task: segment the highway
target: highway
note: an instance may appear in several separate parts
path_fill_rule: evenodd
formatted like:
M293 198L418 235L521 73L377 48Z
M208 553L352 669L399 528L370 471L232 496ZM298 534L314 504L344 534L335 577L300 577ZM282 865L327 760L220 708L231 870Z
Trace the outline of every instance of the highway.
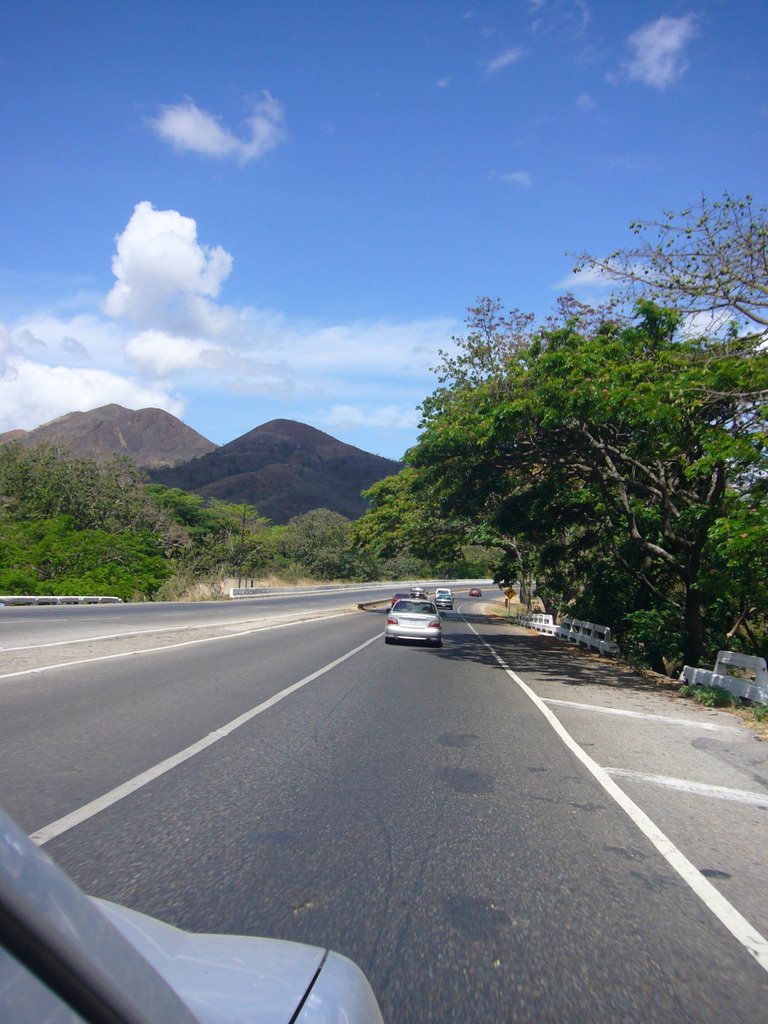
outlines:
M383 643L384 611L350 611L366 593L199 606L3 609L0 626L0 790L3 806L85 890L192 930L267 935L329 946L355 959L371 981L387 1022L768 1021L768 954L753 937L768 934L764 879L768 762L762 745L724 715L670 703L639 689L606 660L575 652L488 615L465 592L445 621L445 645L439 650ZM641 767L711 782L710 794L643 785ZM642 816L629 813L637 805L670 843L663 856ZM714 785L742 798L714 799ZM591 765L610 766L608 784ZM685 877L685 861L706 884Z

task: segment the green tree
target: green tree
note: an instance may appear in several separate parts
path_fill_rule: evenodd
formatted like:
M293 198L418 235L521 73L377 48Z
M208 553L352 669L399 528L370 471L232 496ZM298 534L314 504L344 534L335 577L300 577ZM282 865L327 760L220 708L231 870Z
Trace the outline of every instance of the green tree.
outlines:
M315 509L291 519L284 530L281 540L281 553L290 562L302 568L310 575L318 579L341 579L370 578L372 571L372 562L363 556L355 545L352 523L340 514L327 509Z
M441 386L424 404L423 434L405 458L424 486L439 494L455 515L484 523L498 535L533 541L543 555L565 544L572 560L590 539L647 598L679 604L684 626L684 655L695 664L703 652L701 573L711 529L722 515L727 494L738 491L766 471L766 402L768 372L766 352L755 352L750 338L678 338L679 315L640 302L634 326L606 320L585 334L577 318L550 325L523 346L512 339L490 372L482 362L474 373L445 361ZM473 368L470 344L462 351Z

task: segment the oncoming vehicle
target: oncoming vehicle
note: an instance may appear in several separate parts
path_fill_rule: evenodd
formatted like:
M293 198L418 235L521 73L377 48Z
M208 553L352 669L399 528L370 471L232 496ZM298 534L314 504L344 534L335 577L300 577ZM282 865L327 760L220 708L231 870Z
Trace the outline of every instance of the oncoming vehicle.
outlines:
M469 590L469 597L482 597L482 592L480 588L474 587Z
M442 620L433 602L419 599L405 599L397 602L390 611L385 627L385 643L389 644L401 640L421 641L439 648L442 644Z
M450 588L439 588L441 587L435 589L435 596L434 603L438 609L453 609L453 595Z
M348 958L321 948L273 939L229 935L189 933L121 906L87 896L0 810L0 1020L5 1024L72 1024L118 1022L125 1024L232 1024L308 1024L323 1021L344 1021L350 1024L383 1024L375 997L361 971Z

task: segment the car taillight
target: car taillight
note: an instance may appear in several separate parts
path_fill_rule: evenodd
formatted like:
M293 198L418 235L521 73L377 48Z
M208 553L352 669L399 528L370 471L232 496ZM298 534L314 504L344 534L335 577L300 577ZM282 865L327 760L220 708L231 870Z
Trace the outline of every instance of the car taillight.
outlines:
M441 626L441 621L438 619L432 621L428 624L428 628L440 628Z
M388 616L387 623L388 624L398 624L398 621L396 617L392 616Z

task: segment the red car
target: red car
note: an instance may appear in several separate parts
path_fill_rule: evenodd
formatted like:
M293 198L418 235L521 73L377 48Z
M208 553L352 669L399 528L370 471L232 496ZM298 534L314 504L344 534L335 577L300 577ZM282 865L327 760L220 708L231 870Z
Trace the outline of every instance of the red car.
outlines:
M480 589L476 587L474 587L469 590L469 597L481 597L482 593Z

